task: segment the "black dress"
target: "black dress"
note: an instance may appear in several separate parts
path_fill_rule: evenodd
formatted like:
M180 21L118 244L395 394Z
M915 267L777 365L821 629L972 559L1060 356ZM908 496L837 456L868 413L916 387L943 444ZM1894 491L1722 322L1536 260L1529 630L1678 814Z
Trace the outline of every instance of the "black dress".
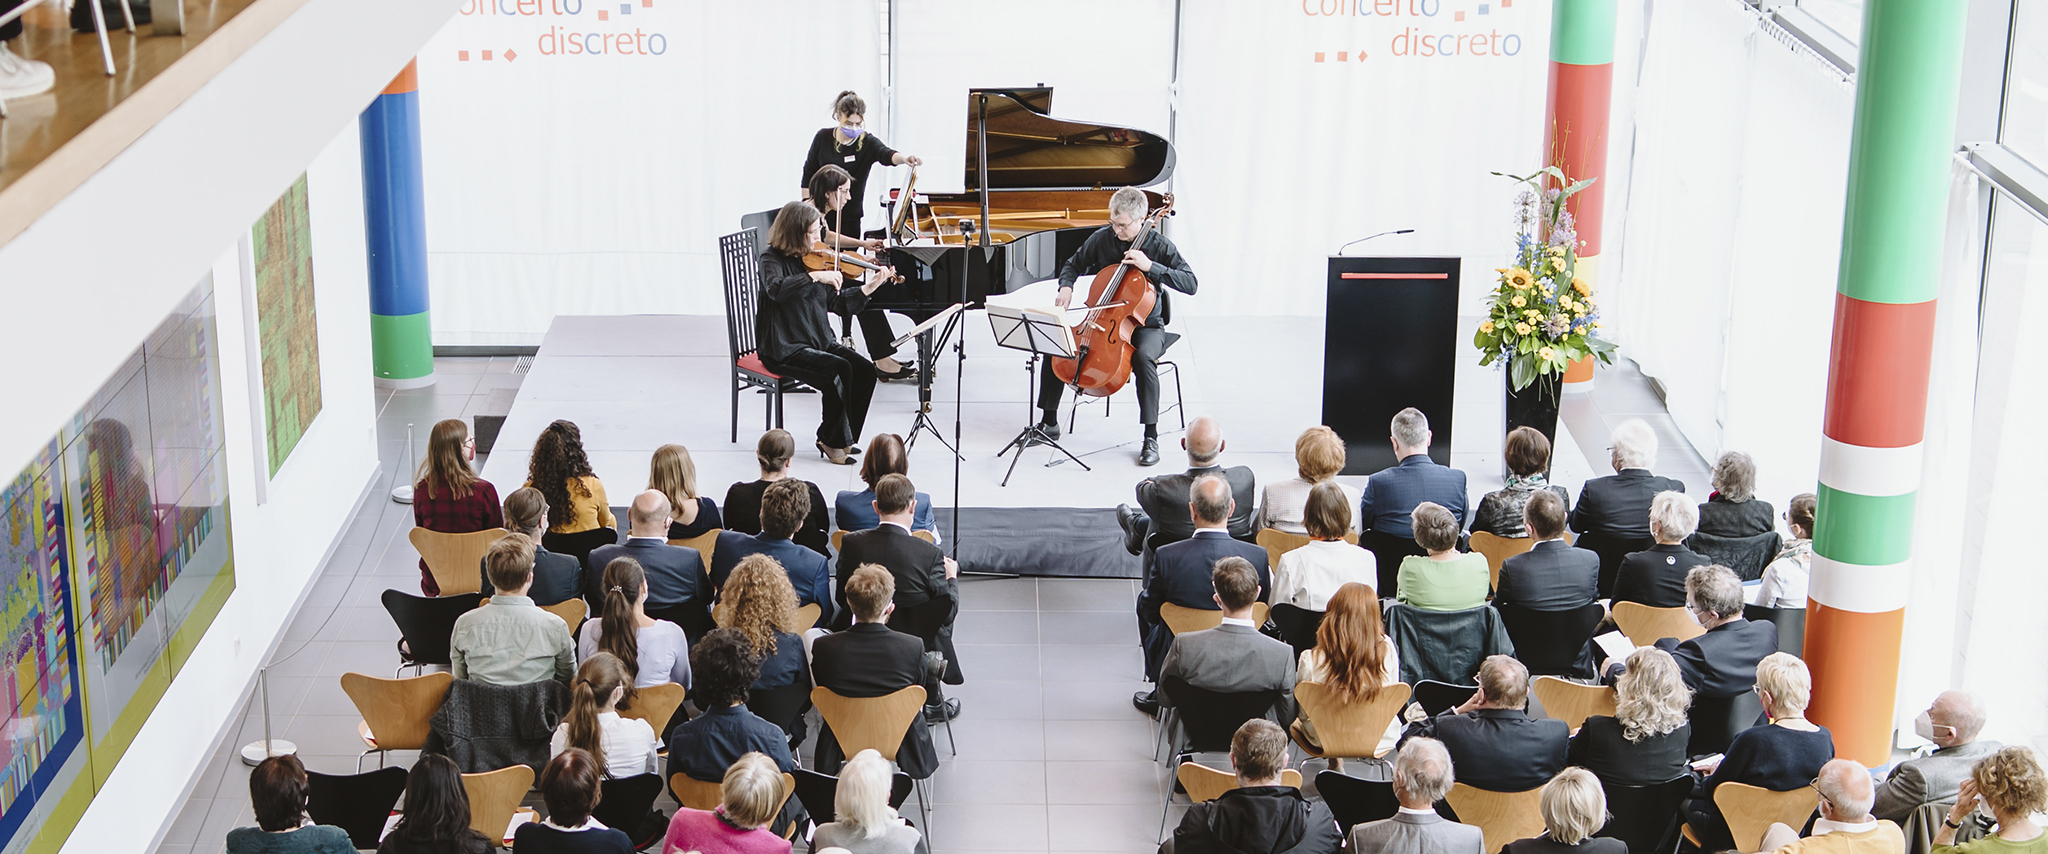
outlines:
M722 529L723 523L718 505L707 497L700 497L696 499L699 508L695 520L688 524L672 519L668 534L669 540L682 539L700 536L714 529ZM755 515L758 519L758 510Z
M1687 748L1690 732L1689 723L1682 723L1675 731L1648 737L1638 742L1630 742L1624 737L1622 724L1614 716L1597 715L1586 718L1579 732L1572 737L1568 753L1568 764L1587 768L1604 781L1620 785L1641 786L1664 782L1687 773Z
M856 312L866 303L866 296L857 288L836 289L813 279L800 259L771 248L760 255L760 303L756 319L758 352L765 366L773 372L802 381L819 391L823 412L816 438L829 447L844 448L858 443L876 382L874 363L836 341L827 318L828 311Z
M724 500L724 529L750 535L757 535L761 532L760 521L761 498L770 481L758 480L751 482L734 483L729 489ZM817 485L805 482L811 497L811 508L802 526L792 539L799 544L830 558L829 511Z
M858 239L862 236L863 207L870 170L876 164L891 165L896 153L872 134L864 132L850 145L842 145L837 126L822 129L815 135L806 157L800 187L808 188L811 179L823 165L839 165L851 175L850 200L839 212L825 214L826 227L846 237ZM897 351L891 343L895 337L882 310L872 309L857 312L869 357L876 360L891 356Z

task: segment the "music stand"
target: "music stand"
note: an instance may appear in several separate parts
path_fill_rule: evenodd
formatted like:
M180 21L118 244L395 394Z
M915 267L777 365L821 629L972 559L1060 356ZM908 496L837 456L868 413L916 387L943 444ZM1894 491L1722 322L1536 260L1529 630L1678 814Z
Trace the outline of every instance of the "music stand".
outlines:
M955 303L917 325L892 343L891 347L900 347L914 339L922 339L943 325L935 344L921 340L921 350L933 354L943 350L955 332L967 306L963 303ZM905 440L906 450L910 450L921 432L928 432L958 458L960 451L954 444L948 443L929 417L930 404L927 398L918 407L912 428ZM921 369L929 372L930 355L925 355L926 364ZM956 402L956 442L958 431L958 406ZM928 386L924 391L928 395Z
M1010 308L991 304L987 309L996 345L1047 357L1076 358L1074 335L1060 315L1042 310ZM1005 487L1026 448L1033 445L1049 446L1089 471L1093 469L1043 431L1036 418L1032 418L1027 426L998 453L999 458L1015 448L1016 454L1000 485Z

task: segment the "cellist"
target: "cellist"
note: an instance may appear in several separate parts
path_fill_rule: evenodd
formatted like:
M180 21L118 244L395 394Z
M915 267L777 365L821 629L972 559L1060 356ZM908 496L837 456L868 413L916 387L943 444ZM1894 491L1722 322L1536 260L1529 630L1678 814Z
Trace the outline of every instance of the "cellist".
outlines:
M1065 310L1073 301L1075 282L1084 276L1094 276L1100 269L1125 262L1145 274L1159 297L1151 314L1133 335L1132 371L1135 375L1145 440L1136 461L1139 466L1154 466L1160 460L1156 429L1159 411L1158 360L1172 340L1164 328L1170 312L1166 287L1193 296L1198 284L1193 270L1171 241L1154 228L1146 236L1142 246L1132 245L1148 212L1148 198L1134 186L1117 189L1109 201L1110 224L1092 233L1062 267L1055 305ZM1054 439L1060 435L1058 412L1065 387L1048 364L1042 364L1038 406L1042 412L1040 429Z

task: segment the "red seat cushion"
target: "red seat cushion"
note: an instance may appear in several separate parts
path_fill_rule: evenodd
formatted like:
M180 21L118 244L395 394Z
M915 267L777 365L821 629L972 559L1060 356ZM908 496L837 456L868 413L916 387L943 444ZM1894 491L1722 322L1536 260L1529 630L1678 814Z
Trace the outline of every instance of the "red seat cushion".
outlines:
M735 363L738 368L774 379L782 379L781 375L767 369L756 352L750 352L740 356Z

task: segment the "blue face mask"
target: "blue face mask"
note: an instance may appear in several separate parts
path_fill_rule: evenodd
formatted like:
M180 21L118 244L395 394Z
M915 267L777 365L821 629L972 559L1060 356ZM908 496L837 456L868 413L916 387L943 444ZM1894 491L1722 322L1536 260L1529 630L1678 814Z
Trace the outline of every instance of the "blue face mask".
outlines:
M841 126L840 131L841 135L848 141L852 141L858 138L864 130L858 127L851 127Z

